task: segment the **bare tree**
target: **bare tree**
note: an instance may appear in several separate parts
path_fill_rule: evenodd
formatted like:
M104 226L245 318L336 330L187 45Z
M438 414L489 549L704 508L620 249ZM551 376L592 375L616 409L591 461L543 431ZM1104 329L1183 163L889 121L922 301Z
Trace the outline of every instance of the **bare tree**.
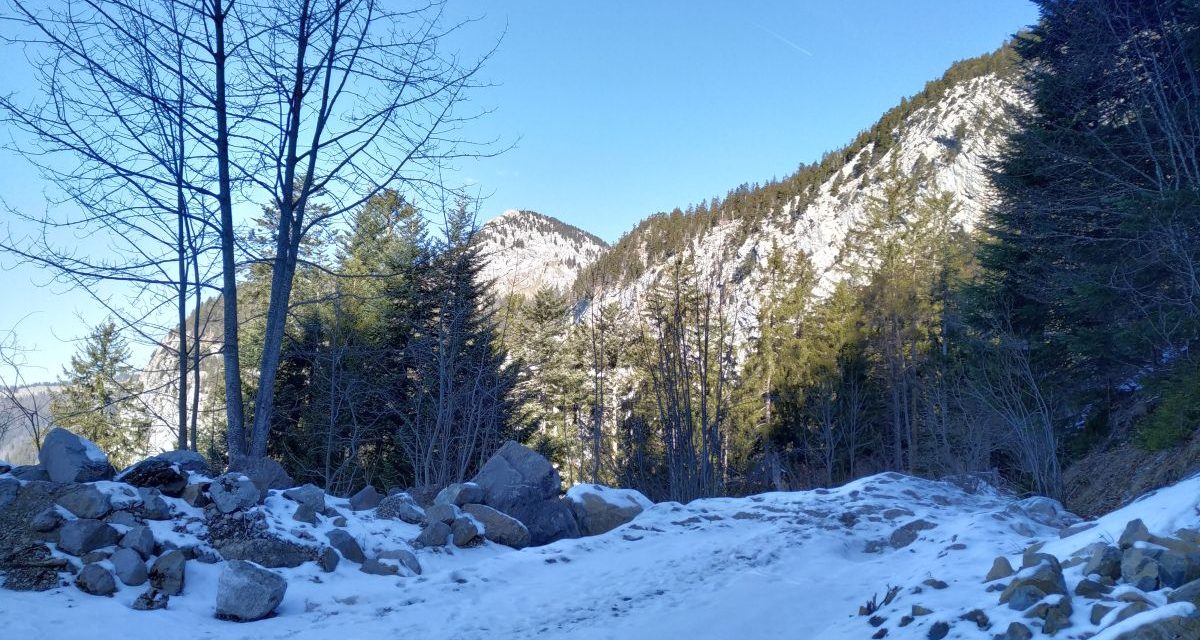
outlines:
M15 331L10 330L0 336L0 441L13 429L21 429L26 433L36 450L40 451L45 436L50 427L49 412L49 394L39 393L25 376L26 364L24 357L24 350L17 341Z

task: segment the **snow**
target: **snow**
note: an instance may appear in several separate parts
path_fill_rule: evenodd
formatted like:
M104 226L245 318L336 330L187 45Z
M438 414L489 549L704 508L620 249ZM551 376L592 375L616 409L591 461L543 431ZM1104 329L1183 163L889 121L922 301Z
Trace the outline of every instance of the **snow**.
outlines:
M1097 635L1093 636L1090 640L1114 640L1124 633L1138 628L1151 622L1177 616L1185 616L1190 614L1195 610L1195 606L1186 602L1180 602L1167 605L1138 614L1105 629ZM1115 616L1115 611L1108 616Z
M952 638L986 640L1013 621L1030 621L998 604L998 595L982 582L994 556L1008 555L1018 567L1021 552L1035 542L1062 559L1096 541L1115 539L1130 519L1140 517L1156 532L1197 526L1200 479L1193 478L1149 496L1095 522L1095 527L1067 538L1015 506L1016 499L990 490L970 495L952 484L883 473L834 489L648 505L635 520L606 534L517 551L491 544L472 549L416 550L425 571L418 577L368 576L344 559L333 574L323 574L313 563L280 571L289 581L288 593L274 618L244 625L213 619L216 582L222 565L189 562L185 595L172 598L167 611L139 612L128 607L142 589L123 587L114 598L91 597L70 586L44 593L2 592L0 611L7 637L67 640L117 636L127 640L158 639L166 628L187 629L188 640L421 638L425 639L568 638L572 639L782 637L834 640L868 638L875 630L857 608L894 585L902 588L894 602L880 609L891 638L924 638L935 621L952 622ZM346 500L327 499L348 517L348 529L371 558L383 550L406 548L419 529L403 522L374 519L372 512L350 512ZM291 521L296 504L273 493L266 502L271 529L309 545L323 542L329 523L315 527ZM919 518L935 525L906 547L895 549L887 543L894 530ZM155 522L154 533L180 543L194 539L195 531L176 522ZM614 500L637 500L636 494L579 484L568 495L595 493ZM1190 605L1168 605L1126 621L1123 626L1191 610ZM958 618L971 609L982 608L993 622L986 632ZM1077 602L1071 637L1096 631ZM916 603L935 612L901 628L895 624ZM1065 571L1069 588L1082 578L1080 566ZM198 517L200 511L168 498L182 514ZM923 583L933 578L949 584L944 590ZM1157 604L1166 603L1162 593L1148 596ZM1115 638L1111 629L1095 638Z
M580 483L570 488L566 493L566 497L574 503L583 503L586 495L591 495L596 497L608 504L620 507L638 506L646 510L655 504L640 492L635 490L614 488L596 484Z

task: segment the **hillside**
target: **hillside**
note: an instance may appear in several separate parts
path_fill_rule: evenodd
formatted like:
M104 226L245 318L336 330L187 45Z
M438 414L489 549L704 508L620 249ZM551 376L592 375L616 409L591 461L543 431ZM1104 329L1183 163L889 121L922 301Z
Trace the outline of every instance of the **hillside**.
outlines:
M530 294L545 286L563 291L573 284L580 273L608 249L608 245L598 237L548 216L530 211L509 210L482 225L476 237L476 242L484 258L484 265L480 275L483 280L492 284L495 295Z

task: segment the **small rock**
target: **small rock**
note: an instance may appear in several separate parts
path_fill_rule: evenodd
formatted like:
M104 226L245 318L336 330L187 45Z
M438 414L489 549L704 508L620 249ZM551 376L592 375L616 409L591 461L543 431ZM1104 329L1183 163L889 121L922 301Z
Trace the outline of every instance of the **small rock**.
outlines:
M131 548L120 548L112 555L111 559L117 578L127 586L138 586L145 583L148 578L148 573L145 565L140 555Z
M932 610L919 605L912 605L911 610L911 615L914 617L919 617L928 615L932 614Z
M309 508L314 514L323 512L327 506L325 500L325 492L320 488L310 483L301 486L285 490L282 494L285 498L289 499Z
M990 621L987 615L980 609L975 609L959 617L961 620L974 622L979 629L986 629L990 627Z
M422 572L422 568L415 554L410 551L402 549L384 551L378 554L378 559L390 559L397 560L414 575L420 575Z
M109 559L112 554L107 551L101 550L97 550L85 554L81 556L81 560L84 564L99 563Z
M219 476L213 480L209 487L209 496L219 511L226 514L251 508L259 502L259 490L248 476L239 473L231 472Z
M163 498L158 490L153 488L139 488L138 490L142 500L142 505L139 511L141 516L148 520L160 521L171 519L171 510L169 506Z
M161 592L151 587L145 592L138 596L132 605L133 609L142 611L163 609L167 608L169 601L169 595Z
M991 569L985 577L985 582L989 582L1000 579L1006 578L1012 576L1015 572L1009 561L1006 557L1001 556L994 559L993 565Z
M127 511L114 511L105 517L105 521L110 524L128 527L134 527L142 525L140 520L133 514Z
M169 595L179 595L183 592L186 576L186 558L183 552L177 549L166 552L155 560L149 572L150 585L155 589Z
M97 564L86 564L75 579L75 585L82 591L91 595L110 596L115 593L117 588L112 575L108 570Z
M1034 637L1032 631L1026 626L1018 622L1012 622L1003 635L997 636L997 640L1030 640Z
M124 470L116 477L117 481L141 488L153 488L170 497L180 497L188 482L187 472L182 471L169 461L159 458L150 458L134 464Z
M517 549L527 547L530 543L530 534L527 528L518 520L487 506L479 504L467 504L461 509L483 525L482 535L488 540Z
M459 508L451 504L434 504L425 510L425 516L428 522L432 522L437 521L449 525L462 515Z
M60 496L56 502L78 518L99 519L110 513L111 507L108 495L102 492L93 484L82 484L76 486Z
M211 483L207 482L188 484L183 490L180 497L190 506L198 508L203 508L209 505L211 502L208 492Z
M1076 585L1074 592L1075 595L1091 599L1099 599L1112 591L1112 588L1090 579L1085 578Z
M1153 606L1145 602L1133 602L1122 609L1117 615L1114 620L1114 624L1125 620L1133 616L1155 608Z
M1094 604L1090 612L1089 621L1094 625L1099 625L1101 621L1107 614L1115 609L1115 607L1101 604Z
M1067 595L1065 582L1063 578L1061 566L1055 557L1047 554L1036 554L1037 564L1021 570L1000 596L1000 603L1009 605L1012 609L1023 610L1045 597L1054 594Z
M452 539L454 545L463 548L476 544L480 539L480 532L473 519L466 517L460 517L455 519L451 525Z
M932 624L926 636L931 640L941 640L948 635L950 627L948 623L944 622L939 622Z
M1106 545L1094 550L1083 568L1083 575L1098 575L1116 580L1120 578L1122 554L1117 547Z
M398 567L375 559L366 559L359 568L361 572L373 575L380 575L384 576L393 575L397 575L399 571Z
M373 486L367 485L361 490L353 495L349 501L351 510L358 511L373 509L378 506L382 501L382 497Z
M271 615L282 600L287 590L287 581L278 574L245 561L235 560L227 563L219 576L217 588L216 614L219 618L241 622L246 622L263 619Z
M382 518L399 520L411 524L424 524L426 520L424 511L420 508L409 494L402 492L392 494L382 499L376 510L377 517Z
M30 528L38 532L47 533L57 530L65 521L64 517L54 506L37 513L30 522Z
M461 507L466 504L473 503L480 503L483 498L483 490L479 485L473 482L464 482L462 483L454 483L441 490L434 498L434 505L451 505L457 507Z
M348 532L340 529L335 529L328 532L326 535L331 545L346 559L356 563L361 563L366 559L360 545Z
M281 464L274 460L266 457L232 456L229 465L229 472L239 473L249 478L259 493L259 501L265 497L268 491L273 489L278 490L288 489L295 484Z
M1129 522L1120 537L1118 543L1121 550L1125 550L1131 548L1137 542L1141 542L1150 541L1151 535L1147 527L1141 519L1136 519Z
M292 515L293 520L315 526L318 524L317 514L312 508L312 507L306 504L300 504Z
M908 546L917 540L921 531L933 529L936 525L923 519L919 519L908 523L897 529L890 535L889 542L893 548L898 549Z
M118 532L111 526L101 521L92 519L78 519L65 523L60 530L59 537L59 549L72 555L81 556L96 549L116 544L118 540Z

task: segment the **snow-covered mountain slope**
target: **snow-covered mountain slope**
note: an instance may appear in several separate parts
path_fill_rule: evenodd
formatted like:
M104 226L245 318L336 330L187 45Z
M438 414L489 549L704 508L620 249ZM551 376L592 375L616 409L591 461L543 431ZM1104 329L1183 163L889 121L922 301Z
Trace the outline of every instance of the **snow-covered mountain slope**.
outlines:
M129 640L158 639L166 629L186 630L188 640L373 638L398 637L496 640L500 638L796 638L834 640L882 637L859 607L896 586L896 596L876 611L889 638L927 638L935 625L947 623L950 638L988 640L1015 621L1031 623L1021 612L997 604L998 593L983 581L996 555L1010 557L1019 567L1021 551L1043 541L1042 550L1064 558L1097 541L1115 541L1131 518L1141 518L1154 533L1199 526L1200 479L1194 478L1146 497L1095 522L1080 533L1058 537L1074 518L1043 498L1018 500L984 487L972 489L890 473L863 479L836 489L657 504L631 522L604 535L516 551L490 544L478 548L417 551L425 572L418 577L368 576L345 560L333 574L323 574L311 563L282 571L290 585L275 618L243 625L213 619L215 583L221 566L189 562L184 595L172 598L166 611L134 611L128 607L142 588L123 587L113 598L87 596L69 586L43 593L4 592L0 597L0 625L6 637L69 640L112 636ZM418 531L414 525L374 519L369 512L351 512L348 528L371 554L380 546L401 545ZM1071 627L1056 637L1080 639L1097 630L1078 596ZM277 496L267 500L273 528L294 528L288 512L296 506ZM191 533L165 522L154 532L184 545ZM1191 612L1191 605L1170 605L1142 614L1142 621L1165 612ZM987 630L960 616L976 608L988 615ZM1081 579L1081 566L1065 570L1070 589ZM900 627L915 605L931 611ZM1153 592L1147 599L1166 602L1165 592ZM345 511L344 500L329 502Z
M1020 108L1021 98L1012 80L993 72L950 84L937 99L915 109L889 131L891 142L887 150L879 153L874 143L867 144L813 191L796 196L764 216L748 234L740 220L724 220L696 235L678 250L655 259L641 246L647 243L635 231L622 240L628 253L619 262L645 264L640 275L603 289L595 300L600 304L616 303L635 313L672 261L680 256L695 262L701 282L718 282L728 294L726 304L738 341L755 334L757 312L762 302L763 274L774 247L778 246L789 263L805 255L817 275L816 294L819 298L847 275L848 240L854 228L864 221L869 203L884 191L883 173L894 164L905 175L921 168L929 172L920 189L925 196L949 192L957 206L955 220L967 231L976 226L992 194L987 174L989 162L1002 147L1003 133L1012 121L1012 108Z
M494 293L501 297L513 294L531 294L544 287L565 290L573 284L581 271L608 248L600 238L553 218L529 211L508 210L482 226L475 239L485 260L480 275L485 282L492 283Z

